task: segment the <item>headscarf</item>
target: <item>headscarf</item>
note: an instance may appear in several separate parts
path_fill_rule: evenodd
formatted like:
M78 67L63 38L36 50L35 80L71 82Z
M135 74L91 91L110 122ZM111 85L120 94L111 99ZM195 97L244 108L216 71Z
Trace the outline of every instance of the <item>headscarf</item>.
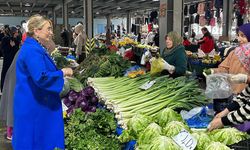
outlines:
M247 38L248 42L250 42L250 23L245 23L247 24L244 24L239 27L239 31L243 32L244 34Z
M177 47L181 45L183 40L181 36L180 37L180 33L179 35L176 31L172 31L168 33L167 36L168 37L173 41L173 45L172 48L168 48L166 47L163 52L165 55L172 53Z
M243 65L245 69L249 72L250 72L250 42L247 43L242 45L234 49L236 50L234 51L236 55L240 61Z
M75 32L77 35L75 39L74 38L74 43L76 46L76 53L77 55L81 55L82 54L83 46L86 41L87 36L86 35L84 32L84 26L81 24L77 24L75 27Z

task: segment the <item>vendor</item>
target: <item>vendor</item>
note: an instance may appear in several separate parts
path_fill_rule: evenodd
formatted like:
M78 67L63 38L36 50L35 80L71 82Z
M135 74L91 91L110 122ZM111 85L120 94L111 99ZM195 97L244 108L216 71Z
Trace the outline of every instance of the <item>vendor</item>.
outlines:
M171 32L170 32L165 36L166 48L164 48L161 52L161 57L166 61L164 65L164 69L165 69L167 73L174 77L185 75L187 68L187 57L186 55L184 46L182 44L182 38L177 32L173 31Z
M250 72L242 60L241 62L240 59L242 59L243 56L240 54L248 49L250 50L250 46L247 45L243 46L243 44L250 42L250 22L239 27L238 38L238 39L240 46L238 47L233 51L231 51L224 61L217 67L219 68L215 68L204 71L204 73L203 73L205 76L209 74L218 73L238 74L240 73L241 74L250 75ZM232 81L234 83L238 83L232 85L232 89L234 94L239 94L247 85L245 82L245 80L242 80L235 76Z
M211 122L208 130L211 131L215 129L220 128L227 125L239 125L245 123L245 131L249 133L250 133L248 129L250 129L250 123L245 121L250 121L250 84L248 84L248 85L237 97L233 99L233 103L231 103L228 107L218 114L215 117Z
M200 44L200 49L205 53L210 53L214 48L214 40L211 34L206 27L203 27L201 30L203 34L203 35L202 39L198 41L198 44Z

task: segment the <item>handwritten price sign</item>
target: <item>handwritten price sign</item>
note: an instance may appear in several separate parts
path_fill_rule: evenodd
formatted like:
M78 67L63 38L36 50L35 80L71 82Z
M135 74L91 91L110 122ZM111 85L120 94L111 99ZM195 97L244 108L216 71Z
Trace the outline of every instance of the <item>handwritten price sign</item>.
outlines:
M194 150L197 144L197 140L187 131L184 129L182 129L180 133L177 135L173 137L173 140L184 150Z

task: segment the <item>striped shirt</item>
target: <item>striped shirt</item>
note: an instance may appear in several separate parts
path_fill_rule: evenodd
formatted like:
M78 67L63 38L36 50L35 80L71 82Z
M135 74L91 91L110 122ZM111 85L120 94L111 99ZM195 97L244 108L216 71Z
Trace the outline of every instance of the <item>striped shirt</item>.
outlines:
M238 96L233 99L233 103L228 106L227 108L230 112L227 116L223 117L222 116L222 121L223 125L241 124L245 122L246 121L250 121L250 84L248 84L248 85Z

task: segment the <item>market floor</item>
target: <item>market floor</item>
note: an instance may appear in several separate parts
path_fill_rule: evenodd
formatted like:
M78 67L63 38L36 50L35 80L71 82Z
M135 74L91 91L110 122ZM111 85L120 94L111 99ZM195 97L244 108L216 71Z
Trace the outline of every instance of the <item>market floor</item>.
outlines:
M4 123L0 121L0 150L12 150L11 143L11 141L10 141L5 138L6 129L7 128L3 127ZM2 69L2 67L3 60L1 57L0 59L0 73ZM1 97L0 100L1 102ZM1 79L1 75L0 77Z

